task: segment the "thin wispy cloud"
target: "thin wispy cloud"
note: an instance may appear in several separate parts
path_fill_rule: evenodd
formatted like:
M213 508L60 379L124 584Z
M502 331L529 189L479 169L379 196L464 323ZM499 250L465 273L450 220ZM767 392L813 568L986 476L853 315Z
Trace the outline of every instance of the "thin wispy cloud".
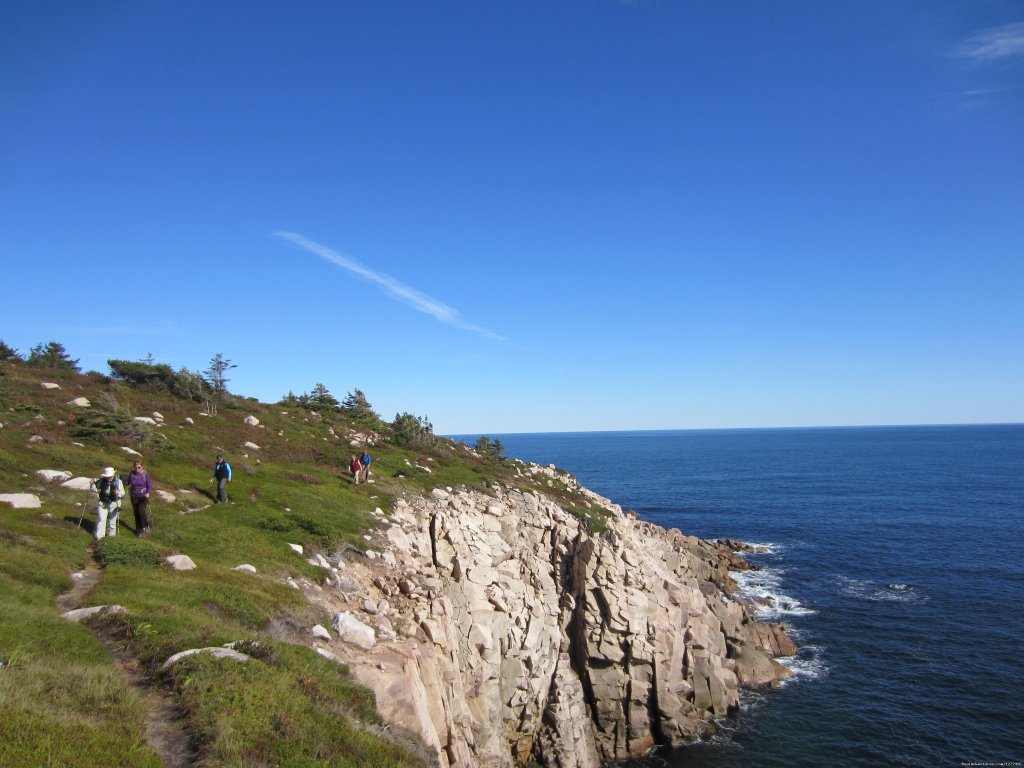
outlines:
M979 61L993 61L1011 57L1024 55L1024 22L1016 22L999 27L984 30L970 37L955 48L953 52L953 56Z
M277 230L274 234L367 281L382 287L388 296L453 327L472 332L493 340L506 341L507 339L487 329L467 322L457 310L407 285L388 275L374 271L348 256L339 253L298 233Z

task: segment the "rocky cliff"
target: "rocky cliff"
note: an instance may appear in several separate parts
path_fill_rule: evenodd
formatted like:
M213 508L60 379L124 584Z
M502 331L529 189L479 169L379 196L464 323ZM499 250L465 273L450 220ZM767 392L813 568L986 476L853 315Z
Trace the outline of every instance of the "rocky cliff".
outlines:
M696 736L703 722L739 707L738 686L771 684L789 673L774 657L795 652L783 628L756 622L751 606L732 598L728 569L744 565L729 548L643 522L589 491L590 502L609 514L607 531L593 536L580 521L545 496L494 486L489 493L436 488L429 497L400 500L380 520L379 537L365 554L346 553L325 586L305 585L308 596L336 613L333 635L319 628L318 651L349 664L357 678L375 691L380 712L395 729L413 733L433 751L440 766L524 766L530 761L561 768L595 768L604 762L641 754L656 744L681 742Z

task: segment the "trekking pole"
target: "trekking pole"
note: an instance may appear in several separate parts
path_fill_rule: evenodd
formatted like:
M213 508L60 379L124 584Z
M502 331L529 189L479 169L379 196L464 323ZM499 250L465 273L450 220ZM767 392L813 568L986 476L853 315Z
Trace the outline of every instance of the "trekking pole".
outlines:
M82 513L79 520L77 528L80 530L84 517L87 512L87 507L84 503ZM94 484L90 483L89 491L91 495L91 493L94 488Z
M78 520L78 529L82 530L82 520L84 520L86 514L89 510L88 504L82 504L82 513ZM89 496L90 501L95 492L96 488L96 483L90 481L89 488L86 492Z

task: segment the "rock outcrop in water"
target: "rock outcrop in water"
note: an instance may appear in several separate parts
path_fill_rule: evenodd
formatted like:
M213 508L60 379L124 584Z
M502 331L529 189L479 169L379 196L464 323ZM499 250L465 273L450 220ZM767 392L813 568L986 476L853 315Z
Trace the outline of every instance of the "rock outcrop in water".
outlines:
M441 766L525 766L530 760L560 768L595 768L603 762L641 754L658 743L678 743L693 738L708 718L725 715L739 706L738 686L770 684L789 674L773 657L795 652L783 628L756 622L752 606L732 599L728 568L744 564L729 547L668 531L625 514L616 505L587 491L592 501L610 512L607 531L592 536L579 520L546 497L507 488L491 492L434 490L431 497L397 501L381 530L383 558L351 558L333 589L309 588L306 594L331 609L344 610L374 629L375 641L369 649L336 639L320 645L321 652L348 663L358 679L375 691L380 712L389 723L417 735L432 750Z

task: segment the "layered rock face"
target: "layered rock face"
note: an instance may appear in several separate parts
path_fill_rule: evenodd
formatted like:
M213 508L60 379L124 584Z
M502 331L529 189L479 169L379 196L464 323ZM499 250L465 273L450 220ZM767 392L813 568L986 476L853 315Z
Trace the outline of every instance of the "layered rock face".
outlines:
M376 627L378 644L365 653L335 640L326 651L349 663L358 679L375 690L382 716L426 742L442 766L524 766L531 760L560 768L595 768L604 762L641 754L655 744L680 742L696 736L703 720L728 713L739 705L738 686L772 683L789 672L771 657L794 652L782 628L757 623L752 607L729 598L728 567L736 558L727 548L636 520L605 499L590 498L612 512L608 531L595 536L549 498L516 490L494 488L491 495L480 492L435 490L431 497L397 501L384 533L386 569L377 562L350 566L346 577L373 584L361 598L367 623Z

